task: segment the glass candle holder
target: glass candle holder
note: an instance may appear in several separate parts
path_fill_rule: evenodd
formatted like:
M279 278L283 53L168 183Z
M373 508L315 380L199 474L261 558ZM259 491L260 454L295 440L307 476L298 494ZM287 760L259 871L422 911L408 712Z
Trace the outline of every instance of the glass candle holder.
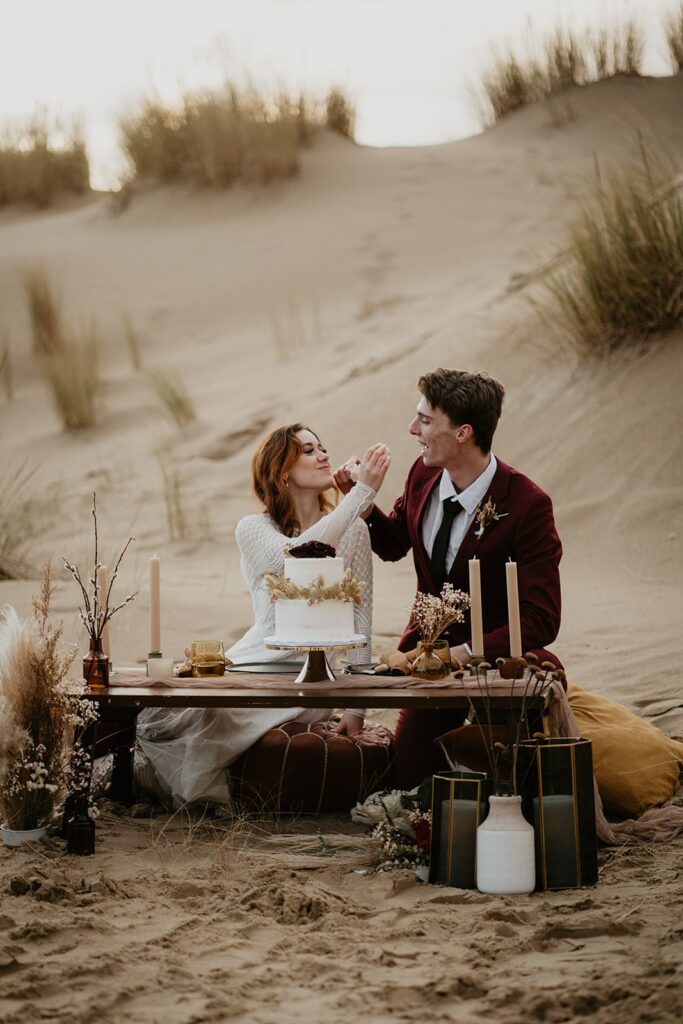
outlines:
M221 641L196 641L191 643L190 660L191 668L193 677L200 677L222 676L225 671L225 660L223 644Z

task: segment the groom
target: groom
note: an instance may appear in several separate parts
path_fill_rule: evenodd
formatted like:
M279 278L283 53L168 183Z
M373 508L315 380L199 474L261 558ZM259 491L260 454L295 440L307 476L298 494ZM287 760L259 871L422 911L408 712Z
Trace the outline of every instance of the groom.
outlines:
M373 551L386 561L401 560L412 548L419 592L439 594L445 581L457 588L469 592L468 560L480 559L485 655L489 663L510 654L505 564L510 558L517 563L523 652L532 651L541 659L560 664L544 647L555 639L559 629L561 604L559 566L562 550L554 522L551 500L535 483L495 457L490 449L505 395L503 386L489 376L440 368L419 378L420 401L409 430L423 450L409 471L403 492L387 515L374 504L365 515ZM462 724L462 715L456 712L410 709L400 712L395 735L394 785L409 789L446 765L434 738ZM386 653L381 660L408 673L419 635L410 621L404 631L396 651ZM453 624L447 631L452 657L467 665L472 655L469 617L461 624ZM335 480L344 493L353 486L355 458L336 471Z

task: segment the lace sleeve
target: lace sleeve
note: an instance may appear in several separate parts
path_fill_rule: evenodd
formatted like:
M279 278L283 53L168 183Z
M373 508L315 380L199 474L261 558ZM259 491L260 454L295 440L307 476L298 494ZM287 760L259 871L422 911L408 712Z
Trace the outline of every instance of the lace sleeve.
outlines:
M283 569L285 547L293 543L293 538L281 533L268 515L252 515L244 518L237 525L235 534L238 545L245 560L256 575ZM337 548L349 527L354 521L374 500L375 494L373 489L359 482L339 503L333 511L322 517L319 521L296 537L296 544L316 540Z
M369 532L366 524L362 520L357 522L349 532L342 545L346 567L350 568L354 577L365 584L362 592L361 603L355 607L355 631L367 637L368 643L362 648L348 652L348 661L357 664L368 664L371 660L371 647L373 604L373 566Z

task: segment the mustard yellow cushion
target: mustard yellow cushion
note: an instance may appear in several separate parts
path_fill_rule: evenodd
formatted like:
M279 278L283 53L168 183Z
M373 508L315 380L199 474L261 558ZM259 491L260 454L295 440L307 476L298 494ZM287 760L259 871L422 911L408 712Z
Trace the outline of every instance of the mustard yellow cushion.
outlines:
M567 692L570 705L579 725L581 736L592 741L594 771L605 811L609 816L632 817L671 798L678 788L681 764L683 766L683 744L668 737L653 725L639 718L624 706L585 690L576 684L569 683Z

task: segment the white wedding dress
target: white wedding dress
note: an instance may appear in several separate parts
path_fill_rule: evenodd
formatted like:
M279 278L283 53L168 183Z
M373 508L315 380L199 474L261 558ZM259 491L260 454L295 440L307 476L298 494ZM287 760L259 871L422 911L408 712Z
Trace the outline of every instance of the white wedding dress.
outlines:
M326 720L333 712L329 709L274 708L188 709L144 709L138 719L135 776L139 786L175 806L191 803L214 803L230 807L231 801L226 768L268 731L287 721L313 722ZM263 579L265 573L279 571L284 568L284 549L293 539L281 533L268 514L246 516L236 526L236 539L241 552L241 569L250 591L254 612L254 625L225 654L235 665L301 658L301 653L266 649L263 638L275 633L275 611ZM376 492L359 482L339 503L337 507L295 538L297 543L316 540L334 547L357 579L365 584L360 605L355 607L355 631L368 638L365 646L349 653L349 660L365 664L371 660L372 594L372 555L367 525L359 516L372 502Z

